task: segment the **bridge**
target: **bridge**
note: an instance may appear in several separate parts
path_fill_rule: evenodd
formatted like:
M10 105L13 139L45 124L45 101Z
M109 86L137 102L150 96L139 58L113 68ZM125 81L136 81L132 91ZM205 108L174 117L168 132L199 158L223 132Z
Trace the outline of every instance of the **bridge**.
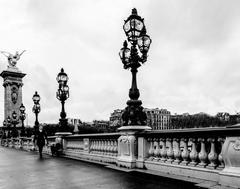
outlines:
M174 179L179 182L184 181L197 187L214 188L240 188L240 139L239 135L240 131L240 127L178 130L146 131L142 131L134 132L128 125L129 130L122 131L118 133L88 134L80 135L70 135L58 134L49 138L49 145L44 148L44 152L47 158L42 162L37 159L32 137L28 138L22 137L18 138L4 139L1 142L1 171L2 183L4 179L3 175L9 175L15 176L17 180L29 174L35 175L35 179L29 176L31 182L43 177L43 175L47 175L47 181L57 184L64 182L61 186L70 182L82 184L87 187L90 183L96 186L106 185L102 188L121 188L121 184L126 182L115 178L125 177L128 181L127 184L134 186L141 186L139 179L135 180L135 175L138 174L137 178L142 178L143 180L151 175L160 176L159 178L143 182L156 187L162 179ZM51 157L51 151L50 146L57 141L61 141L63 152L59 158ZM15 181L10 183L10 177L7 183L13 185ZM3 167L8 174L4 173ZM129 179L132 175L134 179ZM168 183L176 183L175 181ZM149 176L142 176L144 174ZM69 159L75 159L74 161Z
M148 175L138 172L126 170L122 171L116 170L103 164L99 165L69 159L59 158L54 158L45 154L43 159L39 159L38 154L33 152L20 151L10 148L6 148L0 147L0 189L40 189L45 188L63 189L70 188L93 189L97 188L110 189L123 189L136 188L153 189L161 187L161 189L178 188L179 185L183 187L195 188L194 184L180 181L174 181L174 185L171 179L166 179L162 177L157 177L152 175Z

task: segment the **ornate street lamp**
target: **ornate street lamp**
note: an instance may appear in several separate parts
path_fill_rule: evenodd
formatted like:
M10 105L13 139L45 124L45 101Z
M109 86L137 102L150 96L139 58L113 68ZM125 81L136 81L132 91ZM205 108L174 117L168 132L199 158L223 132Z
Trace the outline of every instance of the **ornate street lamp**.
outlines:
M5 119L3 122L3 133L4 137L6 137L6 133L7 125L7 121Z
M58 75L56 79L59 85L58 91L56 92L56 96L59 101L61 102L62 108L60 115L59 124L61 132L62 131L67 131L67 122L65 108L64 109L65 99L66 101L69 97L69 88L67 84L68 80L68 77L66 73L65 74L63 67Z
M35 113L36 118L35 123L35 130L37 130L39 125L38 116L38 115L40 111L40 106L39 101L40 103L40 97L38 93L36 92L38 91L36 91L32 98L32 99L34 103L34 105L32 109L33 113Z
M21 136L24 136L25 134L24 121L26 118L25 111L25 107L22 103L20 107L19 106L20 114L20 119L22 123L21 134Z
M144 19L139 16L136 9L132 9L132 14L128 17L123 26L128 41L125 40L119 54L123 65L124 69L131 69L132 75L132 85L129 91L130 100L127 101L127 105L122 116L125 126L130 125L146 125L146 114L147 113L143 112L142 101L138 99L140 95L139 91L137 87L137 81L136 76L138 69L143 63L147 61L147 54L151 43L151 39L146 33L146 28L144 24ZM128 43L129 42L132 47L128 48Z
M11 137L10 133L11 127L10 128L11 124L11 119L9 115L6 120L7 134L7 138L10 138Z
M12 137L18 137L18 132L16 126L19 122L19 119L17 118L17 114L14 110L12 113L12 118L11 123L13 124Z

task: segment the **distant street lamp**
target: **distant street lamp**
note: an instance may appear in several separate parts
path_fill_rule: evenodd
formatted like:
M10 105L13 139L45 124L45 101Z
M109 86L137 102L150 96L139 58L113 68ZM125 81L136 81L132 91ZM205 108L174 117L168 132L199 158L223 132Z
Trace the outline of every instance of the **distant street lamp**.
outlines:
M11 128L10 125L11 127L11 119L9 115L6 120L7 127L8 133L7 134L7 138L10 138L11 136L10 132Z
M137 70L141 65L147 61L147 54L151 43L151 39L146 33L146 28L144 23L144 19L138 16L136 8L134 8L131 15L125 21L123 28L127 37L127 41L125 40L119 54L123 65L124 69L131 69L132 75L132 85L130 91L129 89L129 94L130 100L127 101L127 105L122 116L125 126L130 125L145 125L147 117L145 112L143 112L142 101L138 99L140 95L139 91L137 87L137 80L136 78ZM129 42L132 48L128 48L128 41ZM141 55L139 57L139 50Z
M40 103L40 97L38 93L36 92L38 91L36 91L32 98L32 99L34 103L34 105L32 109L33 113L35 113L36 118L35 123L35 130L37 130L39 126L38 115L40 111L40 106L39 101Z
M20 114L20 119L22 123L21 134L21 136L24 136L25 135L24 120L26 119L25 108L25 107L22 103L20 107L19 106Z
M69 130L67 128L68 123L67 122L65 108L64 109L65 99L66 101L69 97L69 88L67 84L68 80L68 77L66 73L65 74L63 67L58 75L56 79L59 85L58 91L56 92L56 96L59 101L61 102L62 108L60 115L59 123L60 129L60 131L65 131Z
M7 121L5 119L3 122L3 133L4 137L6 137L6 133L7 125Z
M16 126L19 122L19 119L17 118L17 114L14 110L12 113L12 120L11 121L13 125L12 136L12 137L16 138L14 137L18 137L18 132Z

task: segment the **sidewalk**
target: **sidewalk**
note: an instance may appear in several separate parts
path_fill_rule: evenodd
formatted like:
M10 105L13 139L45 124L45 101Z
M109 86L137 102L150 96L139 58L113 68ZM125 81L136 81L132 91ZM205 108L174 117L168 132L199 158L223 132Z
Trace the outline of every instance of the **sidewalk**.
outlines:
M38 154L32 152L28 152L12 149L0 147L0 189L78 189L76 188L85 189L98 189L96 188L105 189L153 189L162 188L160 189L195 188L191 183L187 183L165 179L161 177L153 176L132 172L124 172L104 167L104 166L69 159L61 158L53 158L50 156L45 155L43 159L39 159Z

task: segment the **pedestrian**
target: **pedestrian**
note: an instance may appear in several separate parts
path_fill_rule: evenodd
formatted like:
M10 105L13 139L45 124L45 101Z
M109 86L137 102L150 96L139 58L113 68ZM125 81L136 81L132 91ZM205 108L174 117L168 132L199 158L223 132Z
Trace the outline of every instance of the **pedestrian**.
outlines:
M45 141L45 139L48 144L46 132L43 130L43 126L39 126L39 128L35 133L34 140L34 144L37 144L39 151L39 155L41 159L42 157L42 151L45 144L46 144Z

